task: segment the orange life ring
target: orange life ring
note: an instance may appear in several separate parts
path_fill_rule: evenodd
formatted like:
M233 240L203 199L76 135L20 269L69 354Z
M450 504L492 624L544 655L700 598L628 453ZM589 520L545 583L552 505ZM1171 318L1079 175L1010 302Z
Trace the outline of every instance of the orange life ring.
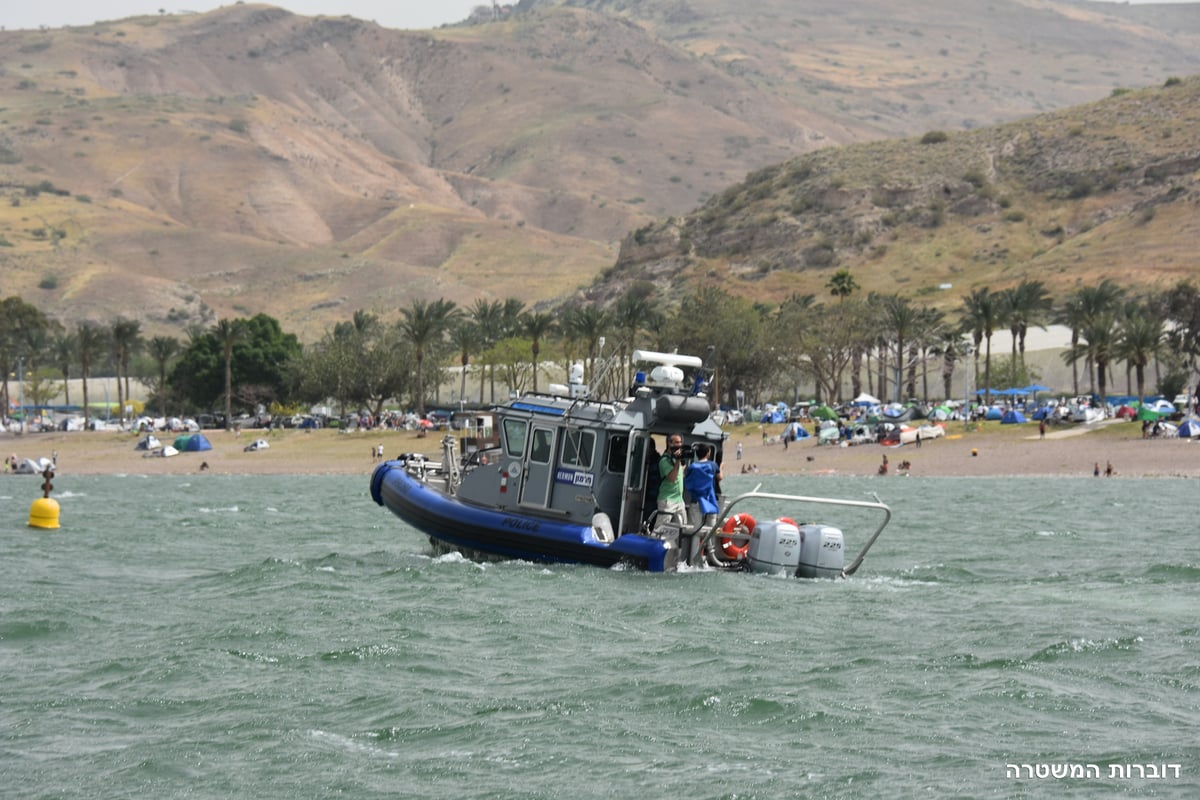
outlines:
M794 519L787 517L779 517L777 521L789 524L798 527L800 527L798 523Z
M749 549L749 542L735 540L729 537L719 536L718 541L722 554L727 560L736 561L745 558ZM752 532L757 525L754 519L750 514L740 513L728 518L722 528L722 533L731 534L737 532L739 528L743 528L746 533Z

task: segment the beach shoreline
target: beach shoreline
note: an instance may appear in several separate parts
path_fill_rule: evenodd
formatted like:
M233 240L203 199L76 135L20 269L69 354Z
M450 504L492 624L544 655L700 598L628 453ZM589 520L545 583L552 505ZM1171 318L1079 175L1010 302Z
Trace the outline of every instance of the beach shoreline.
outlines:
M1100 424L1056 426L1041 439L1036 425L1016 425L947 423L947 436L915 444L892 447L869 444L852 446L818 445L812 437L784 445L778 439L783 425L729 426L723 467L726 477L743 473L773 475L877 475L885 454L889 462L888 477L903 475L935 477L972 476L1091 476L1098 464L1102 476L1111 462L1115 478L1200 477L1200 445L1189 439L1143 439L1140 424L1114 421ZM368 475L378 461L374 449L382 444L386 458L418 452L440 461L442 433L432 432L423 437L414 431L281 430L203 431L213 446L210 451L181 453L172 457L150 457L135 448L143 434L108 431L84 432L0 433L0 452L20 458L57 458L58 476L114 474L163 475L203 474L210 475ZM271 445L266 449L248 452L244 448L261 437ZM156 434L164 445L176 438L171 434ZM734 454L739 441L744 453L739 461ZM906 471L899 470L905 460L912 466Z

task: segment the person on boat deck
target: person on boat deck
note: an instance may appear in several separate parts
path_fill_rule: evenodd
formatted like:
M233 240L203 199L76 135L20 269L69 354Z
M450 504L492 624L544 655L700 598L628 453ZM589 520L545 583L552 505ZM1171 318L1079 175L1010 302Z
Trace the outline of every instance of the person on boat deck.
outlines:
M685 467L683 484L699 511L706 526L715 523L715 518L720 509L717 491L717 482L722 477L720 465L711 460L712 448L703 442L695 446L695 460Z
M654 438L650 437L648 441L648 451L645 458L645 489L642 508L642 521L645 522L649 520L657 508L657 500L661 482L660 463L661 456Z
M685 451L682 436L678 434L672 434L668 437L667 450L659 462L659 473L662 478L658 494L659 521L670 519L681 525L686 522L686 507L683 500L683 482Z

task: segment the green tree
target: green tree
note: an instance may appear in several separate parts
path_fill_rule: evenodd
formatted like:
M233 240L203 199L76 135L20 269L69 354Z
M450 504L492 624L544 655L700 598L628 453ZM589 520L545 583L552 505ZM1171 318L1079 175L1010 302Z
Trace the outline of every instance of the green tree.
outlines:
M227 318L223 318L214 325L212 332L221 348L224 368L224 402L225 430L232 430L232 401L233 355L234 347L246 337L247 332L244 320L239 319L231 320Z
M450 337L452 342L458 351L461 371L459 396L462 401L466 401L466 380L471 353L476 353L482 348L483 336L481 331L476 324L466 319L461 319L451 327Z
M1014 288L1005 293L1006 307L1003 312L1013 338L1014 356L1018 356L1023 366L1024 360L1027 334L1030 327L1045 328L1053 313L1053 303L1045 286L1042 281L1025 279Z
M431 302L416 299L410 307L401 311L403 317L399 323L400 331L414 348L416 357L416 401L417 415L425 417L425 361L429 351L441 342L452 324L460 313L454 302L441 299Z
M160 407L160 415L166 416L166 404L169 393L169 388L167 382L167 369L169 362L180 352L180 342L173 337L165 336L155 336L148 342L148 351L157 366L157 384L155 392L158 396Z
M90 418L90 407L88 385L88 380L93 365L103 358L108 346L108 331L98 326L88 323L80 323L76 330L82 387L85 429L89 428Z
M140 322L119 318L110 327L109 340L113 350L113 357L118 389L118 405L120 420L125 421L125 401L129 396L129 367L132 356L141 347ZM124 386L121 385L124 377Z
M78 344L76 335L68 331L58 331L51 342L51 357L63 380L64 404L70 406L70 383L72 367L76 363Z
M634 372L632 354L635 349L639 349L639 338L642 333L661 329L665 321L664 314L653 305L654 285L646 280L634 284L619 298L611 313L613 324L621 337L617 345L626 368L624 383L627 387L632 381Z
M983 384L985 388L985 403L990 404L991 372L991 340L997 327L1004 322L1002 301L986 287L972 291L963 301L961 308L961 326L963 331L973 337L976 363L981 342L986 342L985 365L983 376Z
M1074 366L1081 362L1089 366L1089 391L1096 392L1095 378L1099 378L1101 396L1106 379L1104 375L1093 376L1092 367L1099 371L1107 368L1107 359L1111 358L1111 349L1115 341L1115 328L1124 291L1111 280L1106 278L1098 285L1081 287L1069 296L1063 305L1063 314L1059 319L1071 328L1071 346L1063 355L1064 360ZM1101 365L1097 358L1105 358L1105 364ZM1075 394L1079 393L1076 378Z
M366 409L375 416L381 415L386 400L399 397L411 391L415 365L411 345L403 339L398 328L385 325L374 315L358 311L349 323L339 323L317 343L293 360L291 370L295 394L302 399L315 403L333 399L343 413L350 407Z
M826 287L832 295L836 297L842 302L860 288L848 269L840 269L833 274L827 283Z
M1132 366L1135 372L1138 401L1144 403L1145 393L1145 371L1148 364L1163 353L1165 342L1164 320L1149 307L1139 306L1124 317L1119 326L1116 347L1116 355Z
M302 352L295 335L283 332L277 320L263 313L248 319L224 319L209 328L189 331L190 340L170 371L168 382L172 395L201 410L211 409L218 400L228 398L229 412L226 417L229 425L233 399L246 406L266 405L287 393L291 365Z
M712 371L711 402L715 405L721 402L736 406L736 393L740 388L748 397L757 395L766 382L772 357L764 335L767 313L747 299L732 295L718 287L703 287L683 300L668 324L672 339L681 345L681 351L704 357L706 367Z
M4 404L3 408L7 409L10 403L9 376L16 373L19 358L24 366L34 367L32 359L36 356L33 346L33 341L46 331L50 323L47 317L33 305L26 303L18 297L13 296L0 300L0 378L3 388L1 392Z
M480 332L481 337L479 359L486 368L487 377L491 378L492 390L491 401L495 403L494 380L494 372L495 364L489 361L487 357L490 349L502 336L502 320L504 305L498 300L477 299L467 313ZM479 403L484 404L485 370L480 370Z
M612 323L610 315L595 305L571 306L562 313L560 329L566 343L564 350L565 360L569 363L575 360L573 345L577 344L582 348L585 361L584 381L591 386L595 373L595 360L598 355L600 339L606 335Z
M538 392L538 374L540 367L541 342L557 329L557 321L554 315L547 312L531 312L522 316L521 331L530 341L530 345L532 372L532 392Z
M894 295L884 297L879 309L882 328L885 334L884 340L894 357L895 382L894 383L894 402L900 402L904 371L906 350L917 327L919 319L919 312L908 299Z
M1188 369L1187 382L1190 394L1192 383L1193 373L1200 358L1200 292L1193 283L1181 281L1169 290L1162 299L1163 311L1167 325L1167 343L1170 348L1184 357Z

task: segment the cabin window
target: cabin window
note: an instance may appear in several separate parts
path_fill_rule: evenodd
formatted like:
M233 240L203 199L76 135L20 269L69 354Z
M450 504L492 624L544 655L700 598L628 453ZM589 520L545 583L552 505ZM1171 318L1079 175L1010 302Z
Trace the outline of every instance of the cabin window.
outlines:
M568 430L564 431L561 459L562 466L571 466L590 469L592 464L592 456L595 440L594 431Z
M610 437L609 441L607 462L607 471L619 474L624 472L628 450L629 436L622 434Z
M536 463L549 463L551 459L553 433L553 429L543 428L535 428L533 432L531 449L530 450L530 460Z
M524 420L504 420L505 447L509 456L519 458L523 456L525 447L527 431L527 425Z

